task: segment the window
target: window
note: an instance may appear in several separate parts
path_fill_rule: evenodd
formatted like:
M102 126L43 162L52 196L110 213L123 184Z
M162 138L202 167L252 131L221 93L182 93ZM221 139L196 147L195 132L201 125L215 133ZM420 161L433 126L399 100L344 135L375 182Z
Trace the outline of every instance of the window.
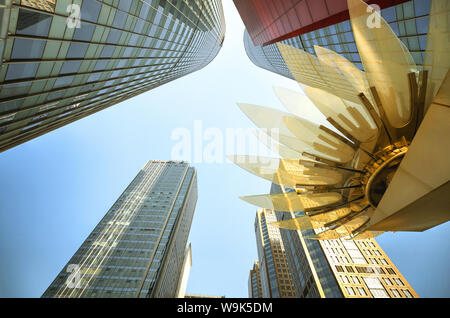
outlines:
M401 286L405 286L404 285L403 281L399 278L394 278L395 281L397 285Z
M394 270L392 268L388 268L386 269L389 274L395 275L396 274Z
M14 44L11 57L13 59L40 59L42 56L46 41L43 40L27 39L16 38L14 41Z
M0 98L22 95L26 95L28 91L31 86L31 82L26 82L24 83L18 83L0 86ZM3 116L0 116L0 124L2 121Z
M38 68L39 64L40 63L21 63L19 64L9 64L7 73L5 79L6 81L11 80L30 78L34 78Z
M406 297L409 298L413 298L413 296L410 292L410 291L405 289L403 290L402 290Z
M374 273L374 272L373 268L369 267L361 267L357 266L356 269L358 273Z
M365 296L367 296L367 294L364 288L360 287L357 287L357 289L360 295Z
M119 11L117 11L115 15L115 16L112 26L119 29L122 29L126 21L127 17L127 13Z
M94 0L84 0L82 3L81 10L80 14L82 19L88 21L93 22L97 22L97 19L101 9L101 4Z
M388 278L383 278L384 282L389 286L393 285L390 279Z
M65 61L62 66L60 72L60 74L67 74L76 73L78 70L81 64L81 61Z
M115 47L113 46L105 46L102 51L100 55L101 58L106 58L111 57L115 49Z
M78 43L72 42L70 45L68 52L66 56L68 58L83 58L87 50L88 46L88 44L82 43Z
M91 41L95 29L95 25L93 24L86 23L81 21L80 28L76 28L73 37L73 39L83 41Z
M109 61L105 60L98 60L93 70L95 71L104 70L106 67Z
M100 77L102 73L94 73L90 75L87 82L90 82L97 81Z
M112 44L116 44L118 43L122 32L119 30L111 29L110 31L107 39L106 42Z
M394 289L391 289L391 291L395 297L401 297L401 296L398 290Z
M428 28L429 18L427 17L423 17L415 20L417 28L417 33L420 34L425 34L428 32Z
M355 295L355 292L352 287L346 287L346 290L349 295Z
M20 8L17 23L16 33L22 35L28 35L46 37L48 36L49 31L52 20L52 17L49 15L28 11Z
M363 277L363 279L372 294L374 298L389 298L389 296L378 278L374 277Z
M55 82L54 87L67 86L71 84L73 80L74 76L67 76L63 77L59 77Z

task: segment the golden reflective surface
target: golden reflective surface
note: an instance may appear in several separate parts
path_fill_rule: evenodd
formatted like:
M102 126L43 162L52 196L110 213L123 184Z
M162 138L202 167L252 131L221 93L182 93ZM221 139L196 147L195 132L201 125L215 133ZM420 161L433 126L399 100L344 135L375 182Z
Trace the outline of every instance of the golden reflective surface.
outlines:
M332 118L334 120L356 139L362 142L367 142L372 140L378 136L378 129L365 108L360 104L359 104L344 100L323 90L306 86L305 92L314 103L319 110L328 118Z
M407 74L418 70L409 52L382 17L375 11L367 10L368 5L359 0L348 0L349 11L355 40L362 63L370 86L376 87L382 104L389 120L390 124L395 127L401 127L409 122L411 114L411 103L408 78ZM368 27L367 21L374 19L380 22L378 26Z
M354 155L354 150L345 143L319 128L319 126L304 119L300 118L286 117L283 118L286 125L291 132L296 136L298 140L310 145L314 150L314 152L330 157L335 161L343 163L350 161Z
M341 194L337 193L318 193L298 194L295 192L287 192L289 193L257 195L240 197L243 200L258 207L270 209L283 212L291 212L302 211L307 208L315 208L325 206L339 202L342 198Z
M274 87L273 89L278 98L286 109L289 112L299 117L304 117L304 113L307 112L313 111L317 108L314 102L307 95L288 89L280 87Z
M326 167L314 167L311 165L300 164L298 159L282 159L265 157L249 156L230 156L229 160L249 172L255 175L274 183L291 188L302 185L334 185L338 183L342 180L342 176L340 172Z
M323 213L312 216L305 215L301 216L295 218L273 223L274 226L281 228L293 230L298 230L317 229L323 227L326 223L334 221L346 216L350 214L351 210L348 208L343 208Z
M301 158L303 157L301 153L294 150L284 145L279 143L279 134L275 132L270 132L266 133L260 130L255 133L259 142L263 144L270 150L281 157L286 159L293 158Z
M280 43L276 43L285 62L296 81L305 85L325 90L342 98L356 102L360 102L357 96L359 92L355 91L353 87L349 85L345 78L330 65L323 63L316 57L300 49Z

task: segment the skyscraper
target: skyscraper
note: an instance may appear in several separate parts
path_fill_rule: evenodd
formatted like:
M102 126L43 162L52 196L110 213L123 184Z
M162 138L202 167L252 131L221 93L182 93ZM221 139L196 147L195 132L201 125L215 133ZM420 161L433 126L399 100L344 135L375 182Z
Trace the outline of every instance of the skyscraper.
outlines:
M352 298L408 298L419 297L414 290L377 243L375 239L353 240L340 239L328 240L311 240L304 237L314 234L316 230L295 230L279 229L293 283L293 287L297 296L303 298L337 298L341 297ZM276 212L277 221L287 220L304 213L300 212L293 213ZM272 184L271 193L282 193L282 188L276 184Z
M250 270L249 276L248 285L249 298L262 298L261 280L259 262L256 260L254 263L253 267L254 268Z
M276 43L283 43L298 48L315 55L314 45L318 45L338 53L354 63L358 68L362 69L362 63L356 45L349 18L346 0L328 1L313 1L299 0L297 5L286 11L282 9L286 1L266 1L277 7L281 13L271 18L277 23L259 22L249 23L255 20L260 21L257 16L261 12L248 9L251 2L235 0L236 5L247 28L244 35L244 44L248 56L255 65L289 78L293 79L280 53ZM426 48L431 0L391 1L376 0L365 2L380 5L382 17L386 20L399 39L405 44L417 65L423 65L424 59L424 52ZM304 28L300 27L293 32L290 25L285 32L279 25L286 24L286 18L292 25L305 24ZM260 39L257 34L264 37L267 41ZM259 34L254 30L260 30Z
M146 164L106 214L45 292L42 297L174 297L184 293L183 273L186 265L190 266L190 249L186 247L197 198L197 189L196 170L186 162L160 161L154 160Z
M347 0L249 0L233 0L255 45L268 45L289 38L348 20L349 16ZM409 1L410 0L362 0L366 3L376 5L381 9L387 8L396 5Z
M278 228L269 224L276 221L276 217L274 211L267 209L258 209L255 220L255 230L258 256L261 282L262 298L291 298L295 296L284 250L283 242Z
M216 56L224 41L225 25L221 1L215 0L190 1L186 0L131 0L109 1L87 0L79 1L79 5L60 0L28 0L16 1L6 0L0 11L0 111L0 152L10 148L168 82L203 68Z

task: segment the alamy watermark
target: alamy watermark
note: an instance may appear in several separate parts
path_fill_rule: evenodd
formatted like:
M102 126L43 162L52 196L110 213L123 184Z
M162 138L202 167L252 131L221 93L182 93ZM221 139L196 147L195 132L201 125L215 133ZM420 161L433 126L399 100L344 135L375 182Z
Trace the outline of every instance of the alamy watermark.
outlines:
M251 128L228 128L222 129L215 127L209 127L205 128L201 120L194 120L192 129L182 127L174 129L171 134L171 139L174 143L171 150L171 160L178 161L178 160L187 161L194 163L222 163L226 162L226 156L251 154L250 158L257 163L268 166L273 162L266 158L273 153L278 153L279 145L278 141L279 137L279 130L276 128L269 128L256 130ZM236 160L244 159L244 156L238 156Z
M81 279L80 266L77 264L69 264L67 267L66 272L70 273L65 283L68 288L72 289L77 288L81 288Z
M66 20L67 27L70 29L76 28L80 28L81 26L81 10L79 5L77 4L71 4L67 6L66 11L66 12L70 13Z
M370 28L381 28L381 9L379 5L375 4L372 4L367 7L366 12L369 13L373 13L368 16L368 17L366 21L366 25Z

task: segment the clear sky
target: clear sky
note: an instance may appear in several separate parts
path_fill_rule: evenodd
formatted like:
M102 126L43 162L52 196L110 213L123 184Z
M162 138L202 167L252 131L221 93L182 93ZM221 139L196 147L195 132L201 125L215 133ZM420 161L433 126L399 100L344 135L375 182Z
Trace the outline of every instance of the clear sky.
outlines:
M0 154L0 297L40 297L45 290L148 159L171 159L171 152L176 142L170 137L177 128L193 130L195 121L200 121L204 131L208 128L217 128L225 134L226 128L249 128L253 125L238 108L235 102L246 102L278 108L282 107L272 90L272 86L280 86L300 90L295 82L259 68L252 64L245 54L243 43L244 27L231 0L224 0L227 29L224 45L217 57L204 69L121 103ZM257 256L254 229L255 208L239 200L237 196L269 193L270 183L247 173L224 159L224 163L194 163L198 173L199 196L190 235L192 246L193 264L187 289L189 294L222 295L229 297L247 297L248 274ZM450 297L450 278L448 268L450 261L449 223L422 233L386 233L376 239L421 297ZM307 119L319 119L313 111L304 114Z

